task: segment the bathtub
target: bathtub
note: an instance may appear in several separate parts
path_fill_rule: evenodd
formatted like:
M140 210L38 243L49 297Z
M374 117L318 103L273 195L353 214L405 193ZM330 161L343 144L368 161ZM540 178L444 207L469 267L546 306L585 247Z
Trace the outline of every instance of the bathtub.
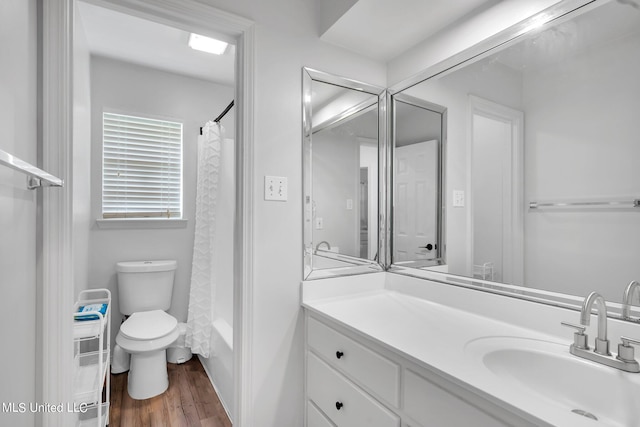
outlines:
M231 325L223 318L214 319L211 337L211 350L209 358L205 358L200 355L198 356L230 419L233 420L233 330Z

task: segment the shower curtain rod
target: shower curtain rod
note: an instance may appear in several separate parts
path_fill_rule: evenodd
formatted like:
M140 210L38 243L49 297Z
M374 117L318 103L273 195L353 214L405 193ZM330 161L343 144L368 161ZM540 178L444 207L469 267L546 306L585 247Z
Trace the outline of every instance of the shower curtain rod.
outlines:
M222 118L229 112L234 105L234 100L232 100L229 105L225 108L219 116L213 120L215 123L219 123ZM202 127L200 127L200 135L202 135Z

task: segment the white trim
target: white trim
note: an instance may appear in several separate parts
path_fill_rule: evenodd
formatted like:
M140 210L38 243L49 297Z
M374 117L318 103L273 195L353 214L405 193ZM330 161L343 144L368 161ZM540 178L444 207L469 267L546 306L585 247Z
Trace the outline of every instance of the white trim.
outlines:
M234 239L234 317L233 338L234 360L234 405L233 414L236 427L254 427L253 410L252 368L253 318L253 281L254 212L254 129L255 53L255 29L252 25L245 28L236 45L237 64L236 69L236 98L242 102L236 104L236 139L243 142L236 145L236 199Z
M188 224L188 220L184 219L143 219L105 219L99 218L95 220L98 228L103 229L158 229L181 228L186 228Z
M57 174L67 184L62 188L42 190L42 233L41 274L39 281L38 304L42 306L38 337L37 363L42 370L40 387L37 398L43 403L64 404L72 401L73 357L72 317L74 296L71 236L72 230L72 140L72 65L73 3L63 0L43 1L42 20L42 97L42 142L43 168ZM42 425L46 427L65 427L73 424L72 414L64 412L60 413L44 412L41 416Z
M237 143L236 166L237 183L236 204L234 312L234 406L233 413L236 427L253 427L251 368L253 276L253 147L254 143L253 118L255 59L254 22L193 0L85 0L91 3L186 30L236 43L236 139ZM59 196L45 197L45 209L43 273L47 281L43 295L43 311L42 352L43 374L42 395L47 402L66 402L71 395L72 365L71 313L73 300L71 242L71 186L67 186ZM50 89L52 93L44 99L44 148L52 159L44 162L49 171L64 170L63 179L69 177L72 155L71 144L72 90L71 85L73 21L72 16L76 0L47 0L43 14L45 96ZM57 418L57 414L46 414L47 421L42 425L66 427L74 423ZM59 240L47 239L48 233Z
M472 146L473 142L473 118L476 114L501 121L510 124L511 128L512 153L511 160L511 187L512 201L510 211L510 223L508 231L512 238L504 244L509 247L504 251L505 265L511 265L509 277L504 277L501 281L508 283L522 286L524 277L524 139L524 113L500 104L469 94L469 106L467 154L467 192L468 196L467 227L467 265L469 276L473 277L473 196L472 192L473 170Z

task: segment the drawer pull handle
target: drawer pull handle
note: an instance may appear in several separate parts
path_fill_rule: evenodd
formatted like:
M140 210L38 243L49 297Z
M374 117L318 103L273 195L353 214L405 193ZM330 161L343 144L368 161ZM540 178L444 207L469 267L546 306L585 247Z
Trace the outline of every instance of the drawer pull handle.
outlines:
M337 410L339 410L344 406L343 403L338 401L335 405Z
M341 359L344 355L345 354L341 351L337 351L336 354L337 359Z

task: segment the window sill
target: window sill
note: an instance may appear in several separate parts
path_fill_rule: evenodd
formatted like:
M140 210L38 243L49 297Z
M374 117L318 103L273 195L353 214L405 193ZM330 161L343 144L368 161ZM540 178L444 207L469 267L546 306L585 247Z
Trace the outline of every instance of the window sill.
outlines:
M188 220L184 219L110 219L103 219L99 218L95 220L99 229L161 229L186 228L187 226Z

